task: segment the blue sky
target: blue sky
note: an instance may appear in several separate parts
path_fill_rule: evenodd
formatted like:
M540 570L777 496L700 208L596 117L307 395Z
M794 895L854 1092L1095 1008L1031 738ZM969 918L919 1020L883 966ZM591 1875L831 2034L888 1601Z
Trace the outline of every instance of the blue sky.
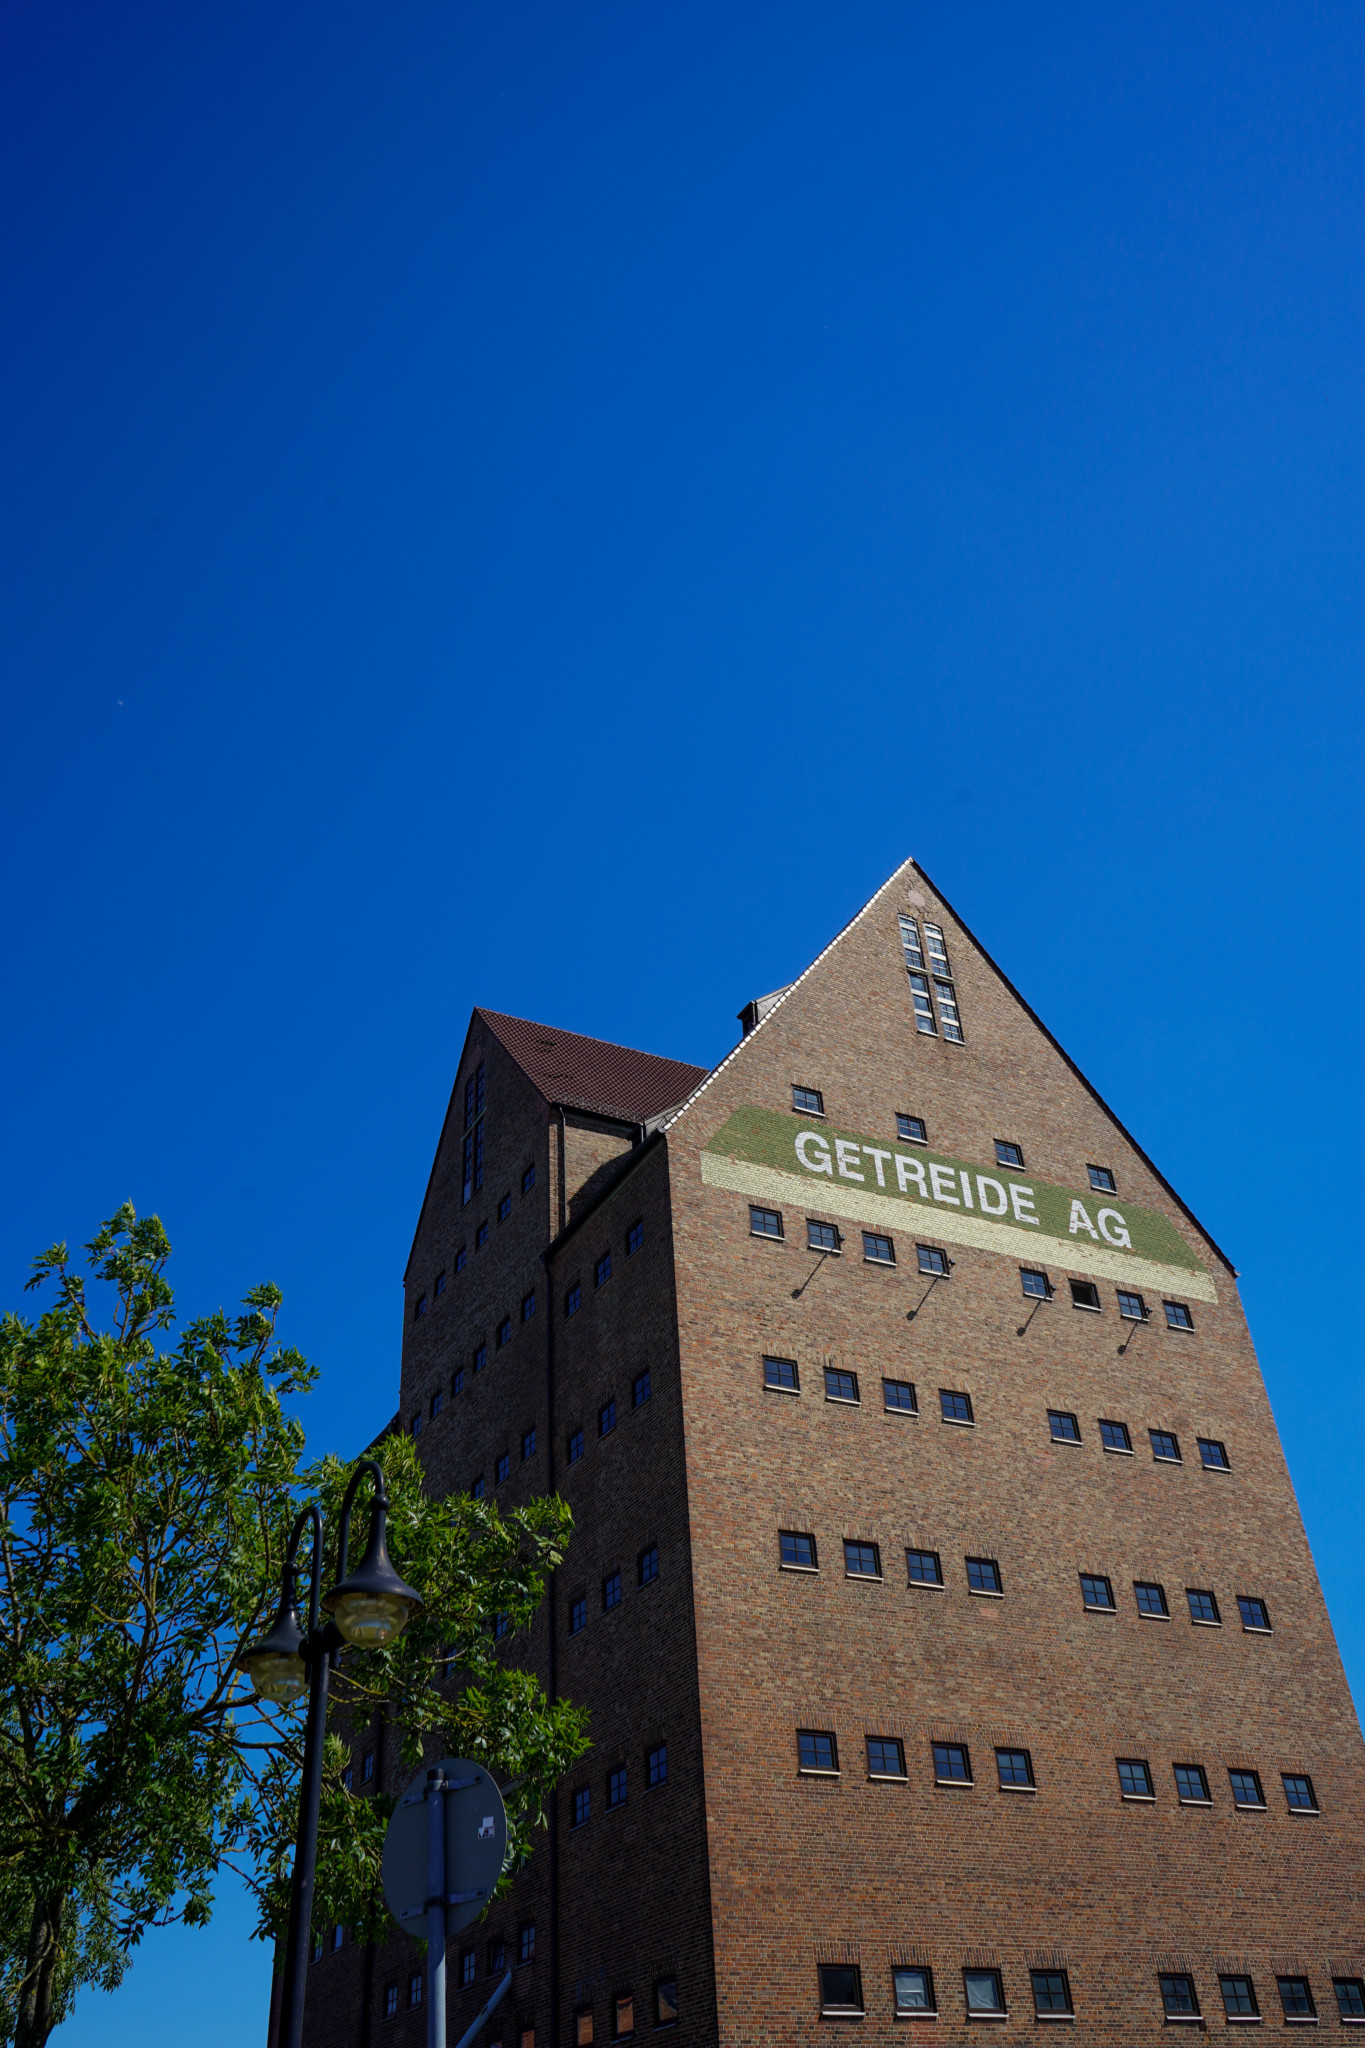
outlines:
M58 0L0 24L0 153L6 198L0 508L4 1172L0 1240L6 1304L39 1245L83 1237L126 1196L164 1216L186 1304L228 1302L266 1275L285 1288L285 1333L324 1368L307 1420L316 1446L357 1447L393 1409L403 1262L469 1009L474 1001L706 1063L729 1048L739 1005L796 973L907 853L921 860L1234 1259L1348 1672L1361 1695L1359 1281L1362 517L1362 14L1349 6L775 6L450 8L77 6ZM64 2041L179 2041L188 1997L205 2048L263 2026L265 1966L231 1901L210 1934L154 1937L115 2000L87 1999Z

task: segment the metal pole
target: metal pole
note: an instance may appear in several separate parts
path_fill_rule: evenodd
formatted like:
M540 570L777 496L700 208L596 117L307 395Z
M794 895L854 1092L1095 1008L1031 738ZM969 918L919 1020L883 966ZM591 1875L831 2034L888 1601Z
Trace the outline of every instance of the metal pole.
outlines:
M427 1909L428 1985L427 2048L446 2048L446 1908L445 1799L447 1784L443 1771L438 1767L428 1770L426 1796L428 1820Z
M509 1970L491 1997L456 2045L456 2048L469 2048L483 2025L512 1984L512 1972Z
M291 1899L283 2019L280 2036L281 2048L302 2048L304 2010L316 1865L320 1796L326 1722L330 1661L315 1631L311 1631L309 1647L310 1676L309 1702L299 1803L299 1822L291 1885Z

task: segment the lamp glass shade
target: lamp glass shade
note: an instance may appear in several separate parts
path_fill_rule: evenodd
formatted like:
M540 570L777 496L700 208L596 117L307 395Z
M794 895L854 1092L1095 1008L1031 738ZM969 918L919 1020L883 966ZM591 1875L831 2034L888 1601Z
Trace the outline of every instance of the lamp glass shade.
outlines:
M255 1690L261 1697L275 1704L289 1704L301 1697L306 1687L307 1675L302 1657L298 1653L263 1647L244 1654L240 1662Z
M348 1587L339 1589L331 1603L331 1611L337 1626L348 1642L363 1648L379 1648L396 1639L406 1625L409 1615L409 1601L393 1592L372 1592Z

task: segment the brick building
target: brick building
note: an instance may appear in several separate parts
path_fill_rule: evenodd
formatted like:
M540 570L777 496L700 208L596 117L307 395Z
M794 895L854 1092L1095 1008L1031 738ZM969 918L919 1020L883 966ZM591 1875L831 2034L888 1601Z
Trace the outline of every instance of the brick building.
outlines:
M477 1486L512 1502L558 1488L576 1516L572 1551L530 1638L509 1648L591 1712L592 1752L561 1788L550 1832L507 1900L452 1955L449 2026L457 2039L508 1961L515 1985L484 2038L521 2048L674 2033L680 2043L809 2044L848 2024L884 2040L925 2021L938 2041L1029 2037L1044 2023L1125 2047L1170 2025L1365 2025L1365 1777L1360 1733L1228 1260L916 865L907 862L792 986L747 1006L739 1045L711 1072L480 1010L474 1011L406 1272L400 1415L439 1490ZM420 1952L399 1934L377 1951L324 1942L309 1988L309 2042L416 2048L426 2015L408 1999Z

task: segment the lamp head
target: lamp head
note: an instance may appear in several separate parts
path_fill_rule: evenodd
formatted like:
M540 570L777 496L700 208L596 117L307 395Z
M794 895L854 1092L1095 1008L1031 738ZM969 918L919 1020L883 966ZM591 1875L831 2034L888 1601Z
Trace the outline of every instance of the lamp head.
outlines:
M303 1636L290 1587L286 1586L276 1618L268 1633L241 1653L237 1664L247 1675L259 1696L275 1704L289 1704L301 1697L307 1685L307 1672L302 1654Z
M385 1536L386 1506L382 1499L374 1500L367 1550L359 1565L320 1602L330 1612L345 1640L359 1648L380 1648L397 1639L413 1613L423 1604L420 1596L399 1577L388 1556Z

